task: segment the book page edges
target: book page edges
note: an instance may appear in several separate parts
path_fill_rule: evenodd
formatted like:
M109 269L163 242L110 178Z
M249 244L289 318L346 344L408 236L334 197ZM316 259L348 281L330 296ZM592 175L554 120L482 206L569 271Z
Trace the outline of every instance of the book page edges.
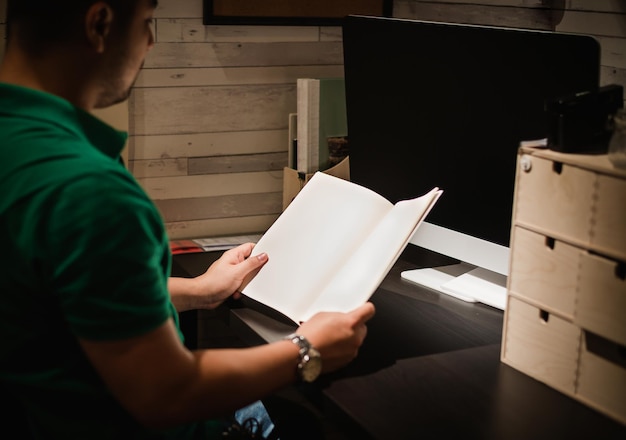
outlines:
M316 313L322 311L332 311L347 312L354 309L368 300L375 291L408 244L410 239L426 217L442 193L438 188L433 188L430 192L416 199L401 201L397 203L354 254L336 274L311 305L305 314L301 315L300 322L308 319Z

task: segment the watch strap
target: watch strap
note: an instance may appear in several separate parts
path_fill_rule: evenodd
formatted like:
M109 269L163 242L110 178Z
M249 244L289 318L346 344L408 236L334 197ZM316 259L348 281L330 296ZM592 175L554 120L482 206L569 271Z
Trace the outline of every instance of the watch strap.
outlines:
M285 337L284 340L289 340L299 347L299 352L300 360L297 366L297 371L299 379L306 382L312 382L318 377L321 372L321 358L320 354L310 343L304 336L294 333Z

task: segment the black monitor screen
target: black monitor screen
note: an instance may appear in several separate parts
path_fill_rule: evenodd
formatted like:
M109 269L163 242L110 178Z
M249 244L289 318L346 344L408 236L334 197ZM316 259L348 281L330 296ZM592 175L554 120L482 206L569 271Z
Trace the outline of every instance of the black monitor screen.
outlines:
M350 177L352 181L373 189L392 201L418 196L438 185L445 192L428 217L429 222L506 246L509 242L516 157L520 141L545 138L547 134L544 105L546 100L577 92L595 90L599 85L599 46L592 37L546 32L368 17L351 16L346 18L343 28L343 38L347 117L350 152Z

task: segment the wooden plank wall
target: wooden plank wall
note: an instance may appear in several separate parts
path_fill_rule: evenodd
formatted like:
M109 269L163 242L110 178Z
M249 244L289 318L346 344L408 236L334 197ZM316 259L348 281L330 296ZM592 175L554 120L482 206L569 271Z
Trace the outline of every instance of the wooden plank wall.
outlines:
M260 26L202 26L202 0L160 0L156 18L156 44L146 61L130 100L131 134L129 148L130 168L163 213L171 237L176 238L234 234L265 231L282 210L282 169L287 163L287 116L296 109L296 78L307 76L334 77L343 75L340 28Z
M200 237L265 231L281 211L282 169L287 160L287 115L296 108L296 78L305 76L324 77L343 76L341 32L339 27L206 26L202 25L202 0L160 0L155 22L156 44L138 78L129 103L129 167L160 209L172 238ZM626 0L394 0L395 17L564 31L596 36L602 47L601 84L617 83L626 86ZM4 33L6 0L0 0L0 38Z

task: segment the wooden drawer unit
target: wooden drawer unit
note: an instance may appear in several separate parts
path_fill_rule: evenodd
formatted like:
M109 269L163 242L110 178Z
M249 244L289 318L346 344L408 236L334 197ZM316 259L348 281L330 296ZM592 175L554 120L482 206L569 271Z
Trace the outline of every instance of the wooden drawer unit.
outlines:
M589 227L591 223L593 196L595 176L587 171L560 163L525 155L518 160L530 169L518 171L516 194L516 201L515 224L530 227L560 238L569 238L584 244L589 243Z
M617 420L626 425L626 171L613 168L606 155L574 155L533 148L519 148L511 238L511 263L505 314L501 358L503 362Z
M518 169L515 193L514 220L515 224L539 231L554 238L558 238L618 259L626 262L626 171L613 168L606 155L589 156L583 155L561 154L547 150L535 150L522 148L518 157Z
M512 233L511 259L516 264L512 264L508 290L517 296L541 306L545 310L559 313L572 319L574 315L576 286L578 281L578 269L580 249L564 242L555 240L540 233L516 226Z
M589 333L585 331L582 342L577 379L576 398L626 424L626 360L623 347Z
M575 390L577 367L581 341L581 330L569 321L558 316L550 314L540 309L514 297L509 297L507 308L507 329L503 343L503 361L525 373L563 392L573 394Z
M509 293L539 307L545 311L555 313L572 321L581 327L613 341L626 346L626 284L623 277L624 264L618 261L527 229L516 225L512 233L512 261L511 274L508 287Z
M587 252L582 252L580 256L580 263L578 273L578 280L574 318L574 322L582 327L626 347L626 283L624 279L624 263L620 262Z

